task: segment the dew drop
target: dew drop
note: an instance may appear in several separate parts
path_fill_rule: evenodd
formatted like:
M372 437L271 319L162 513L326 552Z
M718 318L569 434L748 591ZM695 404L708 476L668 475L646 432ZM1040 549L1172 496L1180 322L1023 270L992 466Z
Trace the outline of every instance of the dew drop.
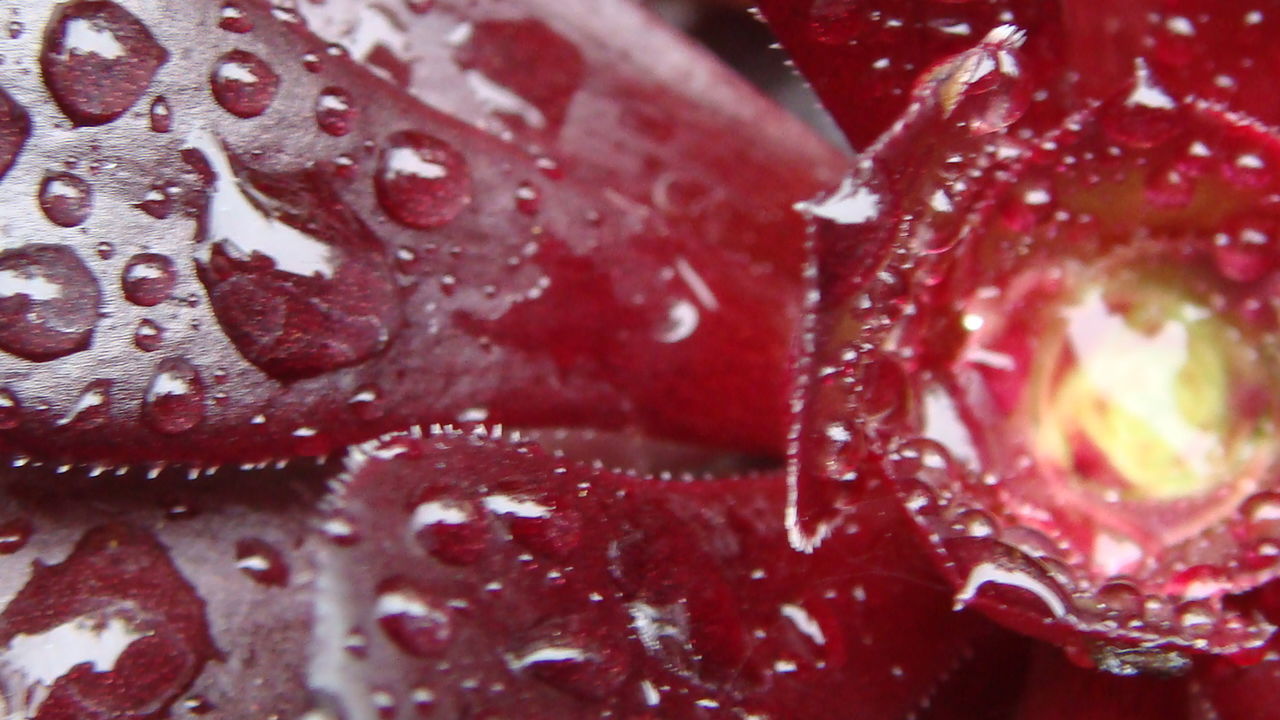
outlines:
M49 22L40 59L44 80L53 99L72 122L81 126L101 125L113 121L134 105L147 89L160 66L168 60L168 53L137 18L115 3L107 0L79 0L59 6Z
M171 214L173 207L173 198L166 188L157 187L149 190L137 207L156 219L165 219Z
M145 392L142 408L143 418L150 427L163 434L178 434L189 430L203 421L205 412L205 392L204 383L195 367L183 359L170 358L160 362Z
M376 420L385 413L385 404L377 387L373 385L363 385L349 400L349 404L356 417L364 421Z
M302 62L304 69L311 73L319 73L323 68L323 63L319 55L315 53L305 53L302 57Z
M350 132L357 114L352 97L346 90L336 87L328 87L323 90L317 99L315 113L318 126L326 133L333 136L345 136Z
M223 331L248 360L276 378L309 377L360 362L383 350L401 324L398 292L384 245L336 195L325 172L311 169L285 174L268 174L233 166L219 142L208 135L197 140L217 176L200 219L196 257L198 272Z
M335 514L325 518L320 524L320 529L329 540L340 547L351 547L360 542L361 536L354 524L349 518L339 514Z
M150 107L149 116L150 127L154 132L161 133L167 133L171 131L173 119L171 109L167 100L162 96L158 96L153 101Z
M222 5L219 17L219 27L229 32L240 34L251 32L254 28L254 23L238 2L230 0Z
M430 554L443 562L455 565L467 565L475 563L482 555L489 541L489 530L475 502L454 498L443 492L427 491L413 509L410 525L411 533Z
M1120 581L1106 583L1097 593L1098 600L1114 613L1126 617L1139 617L1143 613L1144 605L1144 599L1142 594L1136 587L1129 583Z
M1029 107L1033 88L1029 77L1022 67L1023 63L1018 50L1026 35L1012 25L1002 25L992 30L976 48L961 54L938 70L936 77L938 97L944 116L965 127L972 135L985 135L1008 127L1021 118Z
M955 481L956 470L950 454L939 442L925 438L918 438L901 443L889 459L889 475L897 481L915 479L936 490L946 489L952 486Z
M20 105L4 90L0 88L0 180L5 177L24 146L30 134L30 119L24 108Z
M21 422L23 408L21 402L13 392L7 388L0 388L0 430L8 430L17 427Z
M29 519L21 517L16 517L0 523L0 555L6 555L16 553L26 546L34 531L33 525Z
M55 424L59 426L70 426L78 429L95 428L105 424L110 417L112 381L100 379L89 382L83 387L75 402Z
M377 598L374 610L378 624L386 635L403 651L415 657L432 657L440 655L448 646L453 634L452 610L447 607L437 607L427 600L427 594L406 578L395 577L380 584L377 590Z
M237 541L235 549L237 568L254 581L264 585L282 587L288 583L289 569L282 553L274 546L260 538L245 538Z
M146 307L157 305L170 297L176 280L176 272L173 262L168 256L155 253L142 253L133 256L127 263L122 274L122 285L125 296L132 303Z
M210 83L214 97L225 110L238 117L245 118L257 117L266 111L275 98L279 84L279 77L263 59L249 52L237 49L224 54L216 63L210 77Z
M1212 631L1215 620L1215 614L1212 608L1203 602L1193 601L1179 605L1176 612L1176 620L1179 630L1187 636L1200 637L1207 635Z
M1144 60L1135 61L1135 77L1129 93L1122 102L1109 104L1102 111L1100 122L1104 131L1113 141L1125 146L1142 149L1154 147L1172 138L1184 124L1176 101L1154 81Z
M530 183L524 182L519 185L515 192L515 206L517 210L523 214L530 216L537 215L540 208L540 194L537 188Z
M86 221L92 209L93 201L91 188L86 181L76 175L68 173L49 174L43 179L39 194L39 202L46 216L57 225L64 227L75 227Z
M564 692L591 700L601 700L615 695L630 670L629 657L596 639L590 622L580 617L571 617L566 620L554 620L546 622L530 633L531 637L519 649L504 656L505 663L512 672L529 674L541 681Z
M95 278L75 252L65 246L49 244L31 244L0 253L0 349L33 361L52 360L88 348L99 317L100 288Z
M1212 252L1215 267L1223 277L1236 282L1247 283L1256 281L1274 269L1276 256L1275 223L1241 219L1233 222L1214 236Z
M405 0L405 4L408 9L415 14L425 14L433 8L435 0Z
M123 525L103 525L86 532L63 563L52 565L37 564L25 586L10 600L0 617L0 662L7 668L7 698L25 700L21 706L6 708L24 717L131 718L168 716L167 708L181 697L217 652L210 636L204 601L177 569L164 546L147 531Z
M471 179L465 158L448 143L421 132L403 131L392 135L380 154L375 176L375 189L381 206L396 221L413 228L429 229L441 226L452 220L472 201Z
M145 352L152 352L158 349L163 343L164 329L151 319L143 319L137 325L134 335L134 342L136 347Z

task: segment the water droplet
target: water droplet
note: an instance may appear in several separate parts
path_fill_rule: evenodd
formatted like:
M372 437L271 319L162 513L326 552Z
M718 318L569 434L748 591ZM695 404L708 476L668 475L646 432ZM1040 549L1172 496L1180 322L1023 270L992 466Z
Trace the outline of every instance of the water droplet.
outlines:
M519 649L503 656L505 663L512 672L529 674L543 682L568 693L591 700L601 700L615 695L630 670L629 657L609 643L602 643L598 638L598 624L581 617L574 616L564 620L557 619L544 623L529 633L532 637L523 643Z
M323 68L323 62L320 56L315 53L307 53L302 56L302 61L304 69L312 73L319 73Z
M229 32L241 34L251 32L254 28L254 23L237 1L229 0L221 8L219 19L219 27Z
M185 360L170 358L159 363L145 393L142 408L143 417L149 426L158 432L166 434L177 434L189 430L203 421L205 410L205 390L203 381L195 367Z
M150 127L154 132L163 133L171 132L173 119L171 109L167 100L162 96L158 96L153 101L150 107L149 115Z
M156 187L149 190L137 207L156 219L166 219L171 213L174 205L173 198L167 188Z
M0 388L0 430L6 430L16 428L21 422L23 408L21 402L13 392L7 388Z
M317 99L315 113L318 126L326 133L335 136L345 136L350 132L357 114L352 97L346 90L336 87L328 87L323 90Z
M112 381L100 379L89 382L84 386L74 403L55 424L59 426L72 426L78 429L99 427L110 419Z
M428 601L428 594L406 578L396 577L381 583L377 590L377 598L374 610L378 623L386 635L403 651L416 657L437 657L447 648L453 633L452 609L446 606L437 606Z
M241 118L257 117L266 111L275 98L279 84L279 77L262 58L243 50L232 50L221 57L215 65L210 78L211 88L217 102L230 113Z
M939 102L944 116L965 127L972 135L988 134L1010 126L1024 115L1031 102L1032 84L1026 72L1018 49L1025 40L1025 33L1012 25L1002 25L992 30L976 48L960 54L937 70L932 78L936 85Z
M997 523L992 517L982 510L972 509L960 513L953 523L953 529L962 536L978 538L994 537L997 533Z
M144 530L121 525L104 525L86 532L64 562L54 565L37 564L25 586L15 595L0 615L0 661L7 669L6 699L17 704L5 708L20 717L118 718L163 716L218 653L209 634L204 601L174 565L163 545Z
M576 46L543 22L532 19L486 20L470 24L470 31L455 49L454 60L465 72L465 78L476 99L501 120L515 130L554 134L561 129L586 74L586 64Z
M182 705L188 712L194 715L201 716L208 714L216 709L216 705L203 695L193 695L183 700Z
M385 413L385 404L377 387L372 385L364 385L350 398L349 404L357 418L366 421L376 420Z
M155 253L141 253L130 258L122 273L122 285L125 296L132 303L146 307L157 305L170 297L177 277L173 262L168 256Z
M1192 601L1179 605L1176 612L1176 622L1181 632L1188 636L1195 637L1201 637L1209 634L1212 630L1215 622L1216 614L1212 608L1203 602Z
M404 131L392 135L380 155L375 176L375 186L380 205L393 219L409 227L429 229L444 225L458 215L472 200L471 178L465 158L449 144L427 134L415 131Z
M50 244L31 244L16 249L0 252L0 348L26 359L36 361L52 360L88 348L99 317L100 288L95 278L80 258L68 247Z
M13 20L8 23L7 29L10 39L19 39L25 33L25 26L21 21Z
M420 495L412 514L410 529L413 535L431 555L444 562L456 565L468 565L477 561L487 547L489 539L489 530L476 504L472 501L449 496L448 491L428 490Z
M1140 617L1144 610L1144 599L1142 593L1133 585L1127 582L1117 581L1105 584L1097 593L1098 600L1110 610L1123 617Z
M374 689L370 695L370 702L381 719L390 720L396 716L396 701L394 695L385 689Z
M515 192L515 206L518 211L526 215L532 216L538 214L540 207L540 194L537 188L527 181L520 184Z
M405 4L408 9L415 14L425 14L431 10L436 0L405 0Z
M1247 283L1260 279L1275 267L1276 247L1276 226L1274 222L1259 218L1239 218L1227 224L1226 228L1214 236L1212 253L1215 266L1223 277L1236 282Z
M78 176L68 173L49 174L43 179L39 194L39 202L45 214L52 222L63 227L75 227L86 221L93 207L92 191L87 182Z
M115 3L107 0L81 0L59 5L50 21L40 59L43 77L51 96L69 119L78 126L100 125L113 121L134 105L147 89L160 66L168 60L168 53L137 18Z
M325 518L320 524L321 530L330 541L341 547L351 547L360 542L361 536L354 524L349 518L342 515L335 514Z
M163 342L164 330L159 324L149 319L143 319L138 324L134 334L134 342L136 347L145 352L151 352L157 350Z
M26 111L4 90L0 88L0 180L5 177L24 146L30 134L30 120Z
M274 546L258 538L246 538L238 541L235 548L237 568L258 583L271 586L285 586L289 581L289 568L281 552Z
M1100 122L1103 129L1112 140L1122 145L1134 148L1152 148L1172 138L1183 126L1184 122L1177 102L1155 82L1144 60L1139 59L1135 61L1134 79L1129 92L1122 101L1108 104L1101 112Z
M905 442L898 446L889 460L889 475L895 480L915 479L936 490L950 489L956 480L956 471L950 453L938 442L925 438L917 438Z
M906 401L910 386L906 372L898 361L890 355L876 351L871 351L861 355L857 367L857 385L855 399L859 413L865 417L883 417L902 407Z
M308 377L361 362L384 349L401 325L399 295L384 245L336 195L325 172L308 168L291 174L269 174L233 166L218 141L206 136L199 142L217 176L200 219L200 245L196 252L197 268L221 327L244 357L276 378Z
M28 518L18 517L0 523L0 555L6 555L16 553L26 546L34 531L34 526Z

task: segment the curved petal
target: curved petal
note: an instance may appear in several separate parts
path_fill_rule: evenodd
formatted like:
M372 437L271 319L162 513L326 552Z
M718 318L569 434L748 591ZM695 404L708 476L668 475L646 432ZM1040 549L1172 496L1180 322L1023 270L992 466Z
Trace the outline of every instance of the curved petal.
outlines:
M351 716L364 718L370 690L381 687L400 698L427 687L439 713L452 716L462 708L529 717L612 714L642 717L737 717L743 712L779 717L840 718L853 708L869 717L901 717L921 705L984 629L972 616L954 614L927 568L901 536L910 531L893 501L871 501L850 510L839 536L815 556L796 555L787 545L779 523L784 490L778 475L731 479L659 481L585 470L526 445L447 432L426 436L392 436L360 447L331 508L331 522L348 529L322 559L320 613L332 627L322 628L316 666L345 667L338 631L358 627L369 640L367 660L352 672L324 676Z

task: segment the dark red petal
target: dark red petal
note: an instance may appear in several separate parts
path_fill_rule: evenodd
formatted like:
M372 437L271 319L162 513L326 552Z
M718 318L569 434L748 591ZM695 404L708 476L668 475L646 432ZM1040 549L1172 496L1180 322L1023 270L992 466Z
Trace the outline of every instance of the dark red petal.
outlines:
M604 108L611 76L596 35L574 36L556 57L582 56L579 93L563 109L565 126L590 127L602 144L582 148L609 172L577 172L570 156L549 163L545 147L515 147L421 104L307 32L297 14L249 1L232 5L175 3L137 8L136 20L171 57L154 72L111 76L139 93L134 109L91 130L67 125L68 114L91 94L92 60L133 52L160 58L140 31L120 19L76 25L76 71L47 92L66 96L62 107L46 103L42 78L11 64L0 68L0 86L26 109L0 114L18 161L6 176L0 215L11 220L0 314L10 318L0 336L4 444L10 451L82 461L252 462L318 453L418 420L645 427L647 431L771 454L780 450L800 281L791 202L811 192L840 160L824 158L821 144L741 85L727 82L715 102L670 105L672 74L619 81L664 126L679 144L646 169L644 159L662 138L631 144L610 163L609 138L644 133ZM503 43L469 50L464 65L497 74L510 53L551 36L486 25ZM39 53L53 2L15 7L13 53ZM760 129L725 145L720 123L737 110L754 115ZM762 194L730 201L718 185L738 175L761 175ZM703 95L713 96L725 72L686 48L682 56L708 76ZM633 17L609 35L662 33L646 19ZM679 160L683 148L713 148L687 167ZM783 166L794 147L804 147L803 165ZM32 197L40 187L45 219L32 213ZM680 46L665 34L654 42L663 50ZM596 109L578 118L576 102ZM75 6L118 7L104 0Z
M1251 667L1237 667L1228 662L1217 662L1200 669L1195 677L1205 704L1212 709L1212 715L1206 715L1223 720L1261 720L1273 716L1276 707L1280 706L1280 663L1273 659Z
M815 556L798 555L788 547L780 522L784 488L778 475L712 481L660 481L584 470L536 449L484 438L480 435L399 436L358 447L330 512L335 543L322 554L319 584L323 621L312 667L329 668L321 684L353 713L379 687L403 705L426 697L441 717L469 711L509 716L732 717L758 712L771 717L841 718L854 708L869 717L902 717L925 704L936 685L985 631L970 615L956 614L904 536L910 532L894 499L880 497L848 510L847 524ZM353 662L341 642L348 631L368 639L365 659Z

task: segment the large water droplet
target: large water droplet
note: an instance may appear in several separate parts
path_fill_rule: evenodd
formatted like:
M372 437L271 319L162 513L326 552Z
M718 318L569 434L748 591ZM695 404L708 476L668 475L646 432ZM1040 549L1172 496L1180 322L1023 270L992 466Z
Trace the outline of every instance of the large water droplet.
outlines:
M210 636L203 601L174 565L164 547L147 532L131 527L113 525L95 528L84 535L66 560L56 565L36 564L28 581L0 615L0 664L5 670L6 711L16 717L119 718L161 717L217 653Z
M205 411L205 394L204 383L197 370L187 360L171 358L160 361L145 393L142 408L143 416L148 425L160 433L173 434L184 432L196 426L203 420Z
M68 173L57 173L46 176L42 182L39 194L39 202L45 214L52 222L63 227L74 227L83 223L92 211L93 201L92 191L87 182L78 176Z
M254 29L253 21L236 0L229 0L221 7L219 18L219 27L224 30L235 33L241 34L249 32Z
M1029 107L1033 88L1018 51L1025 39L1025 33L1012 25L1002 25L992 30L976 48L961 54L935 71L938 100L945 116L963 126L974 135L988 134L1006 128L1021 118Z
M243 538L236 543L236 564L239 569L256 582L271 586L283 586L288 583L289 568L282 553L274 546L260 538Z
M404 651L416 657L431 657L439 655L446 649L453 634L452 610L446 606L437 606L429 602L427 593L406 578L396 577L381 583L377 590L378 594L374 610L380 627L394 643Z
M345 89L334 87L330 87L323 90L317 99L315 113L318 126L326 133L335 136L345 136L350 132L357 114L352 97Z
M30 244L19 248L0 252L0 348L29 360L38 361L52 360L88 348L99 317L100 288L95 278L75 252L65 246L49 244Z
M264 113L274 100L279 86L279 77L263 59L251 53L241 50L232 50L221 57L215 65L210 78L211 89L217 102L230 113L242 118L256 117Z
M471 178L465 158L448 143L416 130L393 134L380 155L375 177L375 186L380 205L394 220L411 227L428 230L446 224L459 214L472 200Z
M4 179L30 135L30 121L27 112L4 90L0 88L0 179Z
M307 169L291 174L267 174L244 168L239 178L221 144L206 134L194 139L216 175L201 222L197 261L200 278L208 291L215 315L229 338L248 360L277 378L307 377L357 363L381 351L391 340L401 323L399 299L388 256L381 242L337 196L324 173Z
M166 62L168 53L137 18L115 3L107 0L82 0L60 5L49 22L40 59L44 80L53 99L72 122L82 126L102 125L117 118L134 105L147 89L160 66Z
M577 47L543 22L532 19L488 20L472 24L466 38L455 51L454 60L464 70L468 84L478 100L514 129L555 132L563 125L586 73L586 65Z
M177 276L172 260L167 256L155 253L141 253L130 258L122 273L122 286L126 297L130 302L142 306L153 306L167 299L171 293Z

